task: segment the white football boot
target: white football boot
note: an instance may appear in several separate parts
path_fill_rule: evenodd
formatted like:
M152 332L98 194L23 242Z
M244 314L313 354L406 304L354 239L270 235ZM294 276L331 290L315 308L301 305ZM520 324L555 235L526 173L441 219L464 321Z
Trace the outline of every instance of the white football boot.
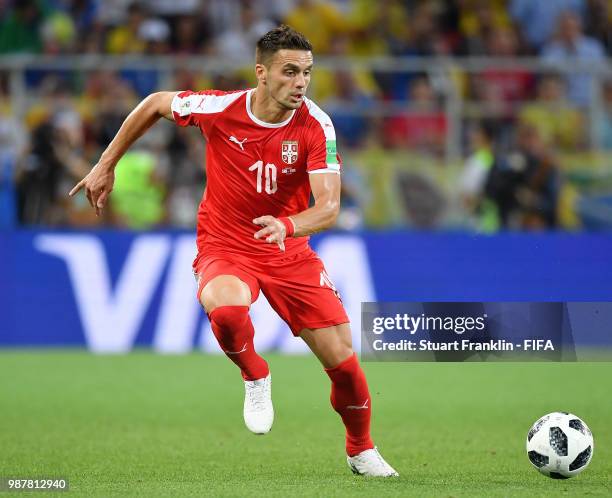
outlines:
M267 434L271 429L274 418L274 412L271 397L271 373L265 378L250 381L245 381L245 393L244 408L243 412L245 424L250 431L256 434Z
M389 477L400 476L383 458L376 447L366 450L352 457L347 456L347 462L354 474L375 477Z

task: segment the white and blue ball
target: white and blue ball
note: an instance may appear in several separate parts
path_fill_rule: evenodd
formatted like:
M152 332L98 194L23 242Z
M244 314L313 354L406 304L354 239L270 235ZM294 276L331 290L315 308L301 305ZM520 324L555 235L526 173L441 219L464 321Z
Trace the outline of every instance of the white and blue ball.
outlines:
M575 415L564 412L553 412L542 417L534 423L527 435L526 448L529 460L538 471L547 476L557 479L565 479L579 475L589 464L593 455L593 436L585 422Z

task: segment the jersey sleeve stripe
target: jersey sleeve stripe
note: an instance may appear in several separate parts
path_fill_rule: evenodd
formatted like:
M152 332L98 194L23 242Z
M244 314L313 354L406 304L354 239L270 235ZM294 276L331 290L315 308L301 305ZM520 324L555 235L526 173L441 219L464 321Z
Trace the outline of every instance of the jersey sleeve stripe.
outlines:
M341 174L339 168L332 168L329 167L320 169L315 170L311 170L307 172L310 174L314 174L329 173Z
M318 171L331 171L340 172L340 165L338 159L336 145L336 136L334 127L330 117L318 106L314 102L309 99L304 99L311 116L318 122L322 129L324 134L326 145L326 162L327 168Z

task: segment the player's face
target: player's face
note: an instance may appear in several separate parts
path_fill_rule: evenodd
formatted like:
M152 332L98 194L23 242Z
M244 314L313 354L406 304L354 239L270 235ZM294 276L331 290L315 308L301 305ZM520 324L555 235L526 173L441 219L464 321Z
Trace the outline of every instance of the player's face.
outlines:
M269 66L266 71L266 87L272 99L276 101L280 106L289 109L296 109L300 107L310 81L313 62L313 57L311 51L293 50L289 50L284 49L276 52Z

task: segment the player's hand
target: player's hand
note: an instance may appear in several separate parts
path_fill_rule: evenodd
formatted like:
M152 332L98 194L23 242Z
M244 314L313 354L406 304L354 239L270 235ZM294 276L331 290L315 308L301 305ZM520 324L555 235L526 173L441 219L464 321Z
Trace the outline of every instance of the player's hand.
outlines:
M252 223L265 227L254 234L254 239L261 239L265 237L265 241L268 243L277 243L281 251L285 251L284 241L286 237L286 228L282 221L272 216L266 215L254 219Z
M113 168L105 166L98 162L92 169L70 192L68 195L73 196L82 189L84 189L88 200L90 204L96 211L96 215L99 216L106 204L108 197L112 191L115 177Z

